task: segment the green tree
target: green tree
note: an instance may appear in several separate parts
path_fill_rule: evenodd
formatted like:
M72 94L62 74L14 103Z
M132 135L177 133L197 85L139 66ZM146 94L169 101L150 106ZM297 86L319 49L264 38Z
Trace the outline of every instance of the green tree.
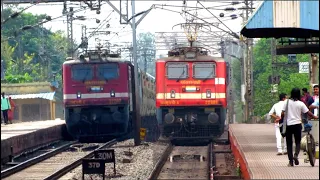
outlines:
M39 69L39 63L35 64L32 63L33 55L29 55L25 53L23 58L19 59L14 59L12 58L16 47L13 47L8 44L8 42L4 42L2 43L1 44L1 54L3 58L8 61L5 61L6 65L6 73L5 78L8 83L14 83L31 82L35 80L34 78L39 77L39 73L37 73L37 69Z
M257 44L255 44L253 51L253 65L254 87L254 114L257 116L262 116L266 114L270 109L273 103L278 102L278 94L283 92L289 94L292 88L297 87L299 88L308 87L309 82L307 74L298 74L297 69L278 67L275 72L276 74L281 76L281 81L278 87L278 93L272 93L271 89L272 86L268 82L268 78L272 73L271 62L272 64L271 47L271 39L260 39ZM297 56L297 62L306 62L309 58L307 54L301 54ZM277 58L277 62L288 62L288 57L280 54Z
M57 73L57 80L60 80L61 74L61 64L65 61L68 42L62 31L53 32L40 26L36 26L33 28L23 31L19 30L23 27L29 25L35 25L45 19L47 15L34 15L30 13L22 13L22 14L3 25L1 31L1 58L5 60L6 67L12 68L6 70L6 76L7 82L16 82L15 77L25 77L28 73L28 78L26 78L25 82L36 81L50 81L54 72ZM4 19L5 19L14 12L11 8L6 8L3 13ZM20 78L19 82L24 82L23 78Z

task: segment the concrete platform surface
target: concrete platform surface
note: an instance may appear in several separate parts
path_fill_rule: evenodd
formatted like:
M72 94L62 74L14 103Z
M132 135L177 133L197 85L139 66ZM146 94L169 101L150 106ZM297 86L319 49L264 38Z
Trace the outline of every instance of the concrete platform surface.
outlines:
M229 127L229 136L231 144L231 148L235 155L235 160L240 166L241 171L244 179L319 179L319 161L317 158L315 167L313 167L308 163L304 163L305 156L302 151L299 156L300 165L292 167L287 167L288 159L287 155L283 155L279 156L276 155L277 151L276 144L275 131L274 124L231 124Z
M16 155L22 152L41 145L57 140L62 139L65 122L64 120L49 120L45 121L39 121L27 122L5 125L1 125L1 162L3 163L8 157L11 153L11 145L13 149L13 155Z

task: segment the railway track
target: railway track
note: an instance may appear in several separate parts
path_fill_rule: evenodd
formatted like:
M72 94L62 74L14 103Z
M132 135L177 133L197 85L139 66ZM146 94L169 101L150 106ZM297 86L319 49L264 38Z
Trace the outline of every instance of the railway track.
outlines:
M240 180L241 179L239 175L237 173L237 165L235 165L235 161L229 144L225 144L224 143L220 144L212 144L211 151L210 180L236 180Z
M162 179L194 179L223 180L229 180L234 179L241 180L239 169L238 170L233 156L228 139L228 131L226 130L224 134L220 138L216 139L211 143L206 146L176 146L170 145L162 155L149 177L149 180Z
M156 166L149 179L186 179L209 179L210 159L211 149L212 145L210 144L207 146L169 146Z
M87 158L91 158L95 155L93 151L110 147L118 142L117 139L115 139L103 144L77 144L77 142L72 142L60 148L29 160L11 168L5 170L1 172L1 179L12 180L26 179L30 179L37 180L35 179L47 180L58 179L78 166L81 165L82 159ZM81 149L81 151L77 150Z
M1 172L2 172L7 169L22 163L28 160L41 155L60 148L71 142L71 141L58 140L58 141L51 142L34 148L23 152L14 156L10 155L9 154L8 160L10 161L6 162L6 160L0 161L5 164L1 164Z

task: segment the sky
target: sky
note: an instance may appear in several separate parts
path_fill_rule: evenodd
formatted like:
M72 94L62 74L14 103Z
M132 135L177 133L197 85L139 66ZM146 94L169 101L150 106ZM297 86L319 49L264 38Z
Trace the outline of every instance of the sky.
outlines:
M84 11L82 7L87 6L82 2L68 2L68 7L74 7L74 11L81 11L74 14L74 17L81 16L85 16L87 20L83 21L79 20L75 20L73 24L73 37L78 44L81 40L81 27L86 24L88 36L92 30L100 25L102 26L101 31L109 31L112 32L108 35L104 32L89 39L89 46L94 47L99 38L101 43L102 43L107 41L114 44L126 42L132 42L132 31L130 25L121 25L119 22L120 15L113 10L106 2L102 2L102 6L99 14L88 9ZM180 25L173 28L174 25L186 22L185 18L181 14L183 7L171 7L174 6L182 6L184 1L160 1L140 0L135 2L135 14L147 10L152 7L154 8L145 17L137 27L137 34L144 32L149 32L153 33L160 32L184 32ZM231 5L229 1L225 1L217 2L206 2L200 1L201 5L195 1L187 1L187 7L202 7L201 3L206 7L211 7L210 12L204 9L195 11L189 11L190 13L202 18L207 22L212 23L217 23L218 19L213 16L219 17L220 13L224 13L225 18L219 18L228 27L226 27L220 23L219 27L229 32L230 30L239 34L242 26L242 18L240 17L232 21L229 15L234 14L239 15L244 10L237 10L233 12L224 11L224 8L229 7L239 8L244 6L244 4L235 5ZM46 14L52 17L52 18L61 17L51 22L45 23L44 26L54 31L60 30L67 31L66 16L62 16L63 7L63 3L39 3L25 11L34 14ZM109 1L120 10L120 1ZM129 17L132 17L131 7L131 3L129 0L128 12L129 10ZM210 28L213 31L220 31L220 30L212 26L207 25L206 28ZM201 33L198 35L210 36L205 29L205 33ZM26 4L19 6L23 7L30 6L30 4ZM96 19L100 19L100 24L96 23ZM101 25L103 21L108 21L103 26ZM141 16L138 16L135 21L137 21ZM203 21L199 20L197 22L205 23ZM254 7L258 5L257 1ZM192 8L188 8L185 10L189 10ZM107 24L109 24L109 28L107 28Z

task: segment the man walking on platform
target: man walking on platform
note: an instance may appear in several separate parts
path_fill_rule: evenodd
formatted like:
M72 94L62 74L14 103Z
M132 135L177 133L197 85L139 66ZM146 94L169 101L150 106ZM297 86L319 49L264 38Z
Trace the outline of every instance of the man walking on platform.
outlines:
M286 138L282 137L280 127L281 129L282 123L282 122L279 123L282 111L283 106L286 99L286 94L282 93L279 96L279 102L278 102L275 104L274 104L269 113L270 116L275 120L275 124L276 138L278 152L277 155L287 154L287 151L285 139ZM282 150L282 138L283 140L284 147Z
M1 110L3 115L4 121L5 126L7 123L8 125L8 110L12 109L11 108L8 98L5 97L5 93L3 92L2 91L1 102Z

